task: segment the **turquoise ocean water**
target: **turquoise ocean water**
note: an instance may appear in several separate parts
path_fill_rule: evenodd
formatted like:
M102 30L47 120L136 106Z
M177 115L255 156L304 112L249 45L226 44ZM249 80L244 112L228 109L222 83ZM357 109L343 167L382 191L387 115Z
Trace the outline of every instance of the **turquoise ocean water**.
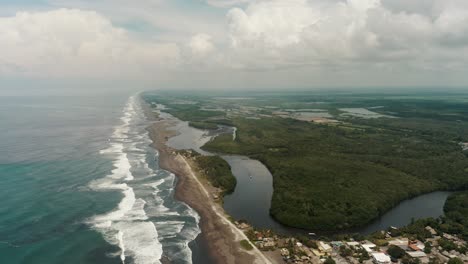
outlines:
M158 263L162 255L174 263L191 263L193 256L191 247L199 232L197 215L190 207L173 199L174 175L158 168L157 152L151 148L146 129L148 123L142 111L139 97L115 96L96 97L46 96L0 97L0 263Z

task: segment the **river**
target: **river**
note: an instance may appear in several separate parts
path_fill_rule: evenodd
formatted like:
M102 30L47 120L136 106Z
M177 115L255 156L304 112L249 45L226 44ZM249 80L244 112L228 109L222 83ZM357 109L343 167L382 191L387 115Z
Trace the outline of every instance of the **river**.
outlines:
M222 156L230 165L233 173L237 180L237 185L235 191L231 194L226 196L224 200L224 209L232 216L236 219L244 219L258 228L270 228L282 233L292 233L301 232L300 230L289 228L282 225L272 219L269 212L273 190L272 176L265 166L258 161L241 156ZM375 221L361 228L357 228L350 231L365 234L369 234L377 231L384 230L391 226L397 227L401 227L411 223L412 219L418 219L432 217L436 218L443 215L443 207L447 197L452 193L439 191L418 196L414 198L403 201Z
M277 222L270 216L269 211L273 189L273 179L271 174L265 166L260 162L244 156L232 155L221 155L230 164L233 175L237 178L237 185L233 193L224 197L224 210L236 220L245 220L257 228L271 228L281 233L288 234L302 232L306 233L307 231L286 227ZM365 234L386 229L391 226L397 227L401 227L411 223L412 219L417 219L431 217L435 218L443 215L443 206L450 192L443 192L442 191L421 195L411 199L405 200L373 222L361 228L357 228L350 231ZM226 127L216 131L209 131L197 129L189 126L187 122L179 121L175 127L179 134L168 141L168 145L176 149L193 149L204 155L214 155L200 148L213 137L219 134L228 132Z
M447 198L452 192L448 192L438 191L418 196L414 198L403 201L395 207L383 215L377 220L370 224L362 228L355 230L358 232L364 234L369 234L373 232L386 229L391 226L400 227L407 225L414 219L428 218L431 217L436 218L443 215L443 207Z

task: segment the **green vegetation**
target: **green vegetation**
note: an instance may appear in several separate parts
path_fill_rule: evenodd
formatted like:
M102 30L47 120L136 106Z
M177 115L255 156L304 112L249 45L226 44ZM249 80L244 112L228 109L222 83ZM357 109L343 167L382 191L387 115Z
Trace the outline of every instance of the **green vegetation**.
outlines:
M428 226L432 227L438 234L440 236L444 233L456 235L463 239L468 239L467 232L468 228L467 224L468 214L468 192L457 192L449 196L444 206L445 215L437 219L430 218L417 220L409 225L397 230L391 230L392 236L404 235L404 236L416 238L422 241L424 241L432 236L426 228ZM468 250L466 245L459 246L453 241L442 236L437 242L442 249L449 252L453 250L465 254ZM432 245L428 240L425 244L425 253L431 253Z
M401 259L401 263L404 264L420 264L420 259L416 258L413 258L409 256L405 256Z
M448 197L446 202L444 206L445 217L441 225L441 229L445 232L453 234L457 234L461 235L464 239L468 239L468 192L460 192L452 194Z
M428 254L431 253L432 249L432 244L430 242L426 242L425 245L424 249L424 253Z
M273 175L274 190L270 212L275 219L286 225L317 230L329 230L346 229L363 225L375 219L404 199L436 190L457 190L468 189L468 160L458 142L468 142L468 95L353 95L297 93L278 94L249 95L248 99L237 98L226 99L212 96L177 94L147 97L150 102L157 102L170 107L167 111L180 119L190 121L193 126L208 127L212 124L231 125L237 128L236 140L230 135L221 135L205 145L204 149L214 152L245 155L263 162ZM318 124L275 115L274 111L303 111L299 109L318 109L329 112L338 123ZM376 113L398 118L360 118L342 114L341 108L365 108ZM462 231L463 220L454 213L450 221L445 219L446 229ZM420 231L419 227L408 227L407 232ZM420 236L426 235L421 231Z
M246 240L241 240L240 243L241 247L244 249L249 251L253 249L253 248L250 242Z
M203 110L200 105L199 101L194 101L193 98L187 97L158 96L150 95L146 94L148 95L144 95L144 99L149 103L155 103L164 105L166 108L164 111L176 117L181 120L193 122L193 124L199 125L203 122L205 127L207 119L221 119L225 117L225 113L220 111L211 111Z
M391 257L395 259L399 259L405 256L406 255L406 251L399 247L394 245L390 245L388 248L387 252Z
M236 141L232 141L232 137L226 135L218 137L204 146L205 150L228 153L247 155L264 163L274 176L274 192L272 201L271 214L281 222L291 226L314 229L344 229L361 225L374 219L403 200L419 194L439 189L464 188L468 182L465 170L468 166L468 162L457 144L447 139L423 135L421 131L395 128L391 130L377 127L350 130L335 126L317 125L291 119L273 118L265 118L258 120L238 118L232 120L238 129Z
M213 186L217 187L222 189L224 194L228 194L233 192L235 188L236 184L236 178L232 174L229 164L225 160L218 156L209 156L195 155L193 159L203 176L207 178Z
M224 117L224 112L200 110L199 106L193 105L171 105L171 108L167 110L167 112L182 120L189 121L202 121L208 118L221 117L219 116Z
M354 253L352 249L343 245L341 247L340 245L339 251L341 256L346 258L347 257L354 255L352 254Z
M335 264L336 262L330 257L329 257L322 263L327 264Z
M370 258L370 257L367 251L361 247L357 251L358 257L359 255L358 259L360 263L362 263L366 260L369 260Z
M454 257L456 258L451 258L448 262L448 264L462 264L464 263L460 258Z

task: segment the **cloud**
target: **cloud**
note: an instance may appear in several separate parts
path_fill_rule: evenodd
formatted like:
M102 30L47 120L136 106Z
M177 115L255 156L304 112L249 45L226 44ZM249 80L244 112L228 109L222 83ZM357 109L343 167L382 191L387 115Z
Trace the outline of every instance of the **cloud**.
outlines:
M224 8L229 7L242 5L247 3L251 0L206 0L206 1L209 5L221 8Z
M420 6L423 12L413 12L402 9L402 5L395 4L390 8L379 0L350 0L344 1L273 0L269 1L256 1L243 8L233 8L228 12L230 46L232 54L230 58L235 58L237 66L250 68L261 67L284 67L290 65L314 65L341 64L348 66L352 63L387 63L392 64L396 61L407 63L416 63L420 60L433 60L450 57L450 53L459 53L464 51L468 45L468 6L458 1L432 1L432 6L427 7L424 1L413 1L412 10ZM457 59L466 60L466 55ZM428 8L431 12L427 13Z
M92 76L125 74L130 76L135 75L140 75L158 68L167 68L176 67L179 62L179 47L173 43L160 43L134 38L124 29L113 26L108 19L93 11L86 11L75 9L59 9L45 12L18 12L15 16L7 17L0 17L0 53L0 74L44 75L49 76Z
M211 40L212 38L210 35L206 34L198 34L194 36L190 39L189 46L190 50L191 48L191 53L196 56L203 56L214 51L215 47Z
M0 76L82 77L127 78L152 80L166 78L168 84L182 75L208 82L215 77L222 83L221 77L237 76L236 81L248 80L253 83L271 83L284 85L290 81L287 76L295 76L294 82L318 84L336 82L357 84L361 82L384 83L398 79L423 83L455 76L453 82L468 84L468 79L464 77L468 62L468 1L464 0L237 0L207 0L189 4L177 1L157 0L144 0L135 5L123 0L50 0L47 7L0 16ZM339 75L341 79L329 77Z

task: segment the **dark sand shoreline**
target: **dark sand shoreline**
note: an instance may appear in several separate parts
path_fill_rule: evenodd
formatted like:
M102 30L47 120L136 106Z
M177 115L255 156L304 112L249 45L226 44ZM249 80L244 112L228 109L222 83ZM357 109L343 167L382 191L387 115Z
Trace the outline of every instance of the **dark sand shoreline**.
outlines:
M176 154L174 150L167 146L166 141L177 134L171 128L177 121L171 120L155 119L155 114L147 110L148 115L148 119L152 121L156 120L148 129L150 137L153 141L153 146L159 151L159 163L161 168L169 171L175 174L177 178L175 190L175 198L187 204L195 210L200 216L200 227L202 232L196 240L198 242L204 243L203 247L206 247L210 259L215 263L270 263L258 249L246 251L240 247L239 241L243 239L245 235L224 217L220 214L225 214L221 206L215 203L201 183L194 174L188 162L181 156Z

